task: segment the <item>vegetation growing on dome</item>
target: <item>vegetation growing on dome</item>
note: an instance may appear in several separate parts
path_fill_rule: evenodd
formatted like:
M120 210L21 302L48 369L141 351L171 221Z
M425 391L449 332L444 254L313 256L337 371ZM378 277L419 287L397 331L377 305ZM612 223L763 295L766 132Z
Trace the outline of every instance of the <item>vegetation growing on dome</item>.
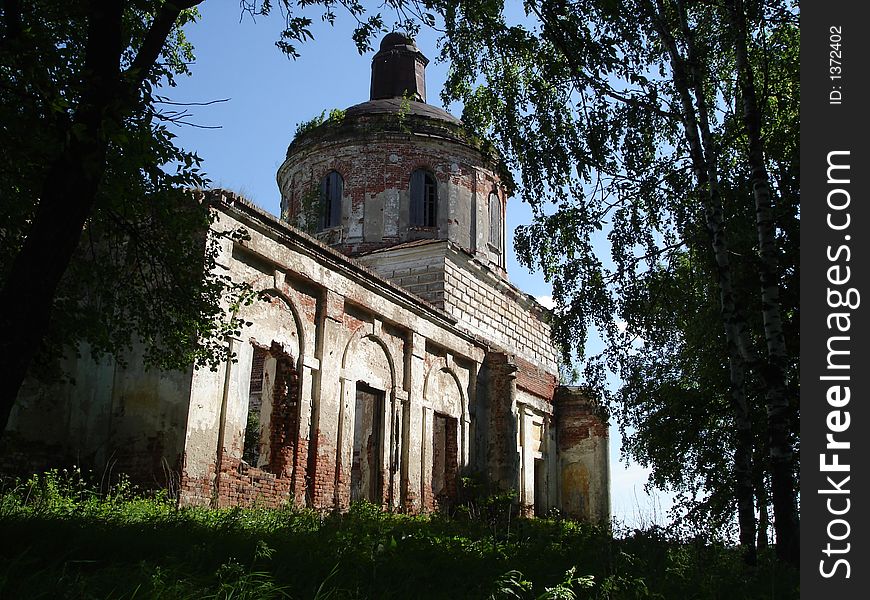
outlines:
M345 117L346 112L344 110L333 108L327 114L326 110L322 111L320 115L316 116L309 120L298 123L294 134L294 138L298 138L299 136L324 124L333 125L337 125L341 123Z

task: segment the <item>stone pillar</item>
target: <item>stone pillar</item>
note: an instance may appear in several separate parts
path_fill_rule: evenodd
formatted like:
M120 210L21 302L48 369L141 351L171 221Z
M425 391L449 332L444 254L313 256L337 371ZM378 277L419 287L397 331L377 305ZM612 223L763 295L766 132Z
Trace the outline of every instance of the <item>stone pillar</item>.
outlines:
M299 374L299 414L298 437L296 445L296 455L292 490L295 506L310 506L312 502L312 493L310 475L307 468L309 460L309 450L312 445L313 425L313 409L314 405L313 384L319 373L320 363L314 355L306 355L297 363L301 366Z
M473 472L479 470L478 425L477 421L480 417L480 408L478 405L477 396L480 367L479 363L473 362L469 371L468 398L464 416L464 432L466 440L465 444L462 467L467 470Z
M212 506L216 508L225 504L228 483L224 481L223 473L235 470L242 455L244 431L247 419L248 396L239 389L244 383L246 392L250 376L252 348L249 344L243 344L238 338L230 337L228 341L230 353L236 353L237 362L227 361L224 367L224 381L218 423L218 433L215 464L215 475L212 499Z
M535 472L534 468L535 454L533 450L532 421L532 412L526 405L518 406L517 417L519 428L519 434L521 442L520 463L520 476L519 497L521 512L528 517L533 514L533 508L535 500Z
M489 373L487 378L490 420L489 433L488 462L489 479L499 490L519 490L520 462L517 449L518 429L516 395L516 377L517 367L511 354L491 352L487 355L484 364Z
M406 391L394 388L392 402L394 413L392 417L391 427L393 434L390 450L391 461L390 468L390 484L391 506L394 510L404 508L403 499L405 493L404 482L405 466L407 458L404 453L405 424L405 415L408 402L408 395Z
M421 509L422 475L421 471L423 462L421 458L423 442L423 395L425 371L425 338L417 333L410 331L405 354L406 366L405 384L407 397L403 402L401 461L402 500L405 510L418 513Z
M421 483L421 502L423 510L432 511L435 507L432 486L433 429L434 413L433 408L426 406L421 406L422 430L422 443L420 447Z
M610 508L609 435L606 418L580 388L558 387L554 399L558 447L560 455L560 509L569 517L596 523L609 523L611 515Z
M316 344L316 352L320 367L314 387L312 417L311 447L309 454L309 470L312 489L312 503L315 508L325 509L333 507L335 497L336 463L340 405L342 400L340 379L341 365L345 339L345 330L342 320L344 309L344 297L326 289L321 301L322 305L320 320L317 330L319 337Z
M335 471L334 506L343 510L349 508L351 492L351 471L353 459L353 442L356 401L356 382L345 374L343 369L340 378L339 401L335 443L336 450L335 457Z
M557 428L554 425L554 421L552 416L545 418L545 442L544 457L546 462L547 476L547 509L560 507L561 490L560 489L560 459L558 451L558 443L556 435Z
M393 443L392 425L393 421L393 387L386 390L380 407L381 421L379 432L380 439L378 446L379 450L377 479L378 478L380 506L387 508L390 506L391 461L391 450ZM381 323L376 320L376 324Z

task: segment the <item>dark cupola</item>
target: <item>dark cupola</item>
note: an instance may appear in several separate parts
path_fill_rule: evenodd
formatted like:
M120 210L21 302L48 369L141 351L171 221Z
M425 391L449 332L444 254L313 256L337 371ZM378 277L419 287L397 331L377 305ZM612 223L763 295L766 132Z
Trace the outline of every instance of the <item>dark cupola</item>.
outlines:
M425 75L425 68L429 61L420 51L409 37L402 33L394 32L385 36L380 45L379 50L372 59L372 70L370 100L388 99L405 96L420 102L426 102Z

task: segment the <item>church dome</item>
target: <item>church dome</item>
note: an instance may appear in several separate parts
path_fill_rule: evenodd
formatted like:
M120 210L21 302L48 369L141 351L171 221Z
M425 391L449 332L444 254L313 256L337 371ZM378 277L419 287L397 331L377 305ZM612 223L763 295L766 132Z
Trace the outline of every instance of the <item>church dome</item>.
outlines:
M461 126L461 121L450 113L438 107L420 101L406 101L402 97L371 100L350 107L345 111L346 117L354 117L372 114L375 115L379 114L400 116L405 115L441 120L454 125Z
M382 40L379 51L372 57L370 99L341 111L334 111L326 121L299 133L288 147L287 156L276 177L282 194L281 217L317 236L324 242L351 256L419 240L449 241L500 270L504 271L504 249L503 215L508 193L501 181L499 162L480 140L469 133L455 116L426 102L425 68L429 61L406 35L392 32Z

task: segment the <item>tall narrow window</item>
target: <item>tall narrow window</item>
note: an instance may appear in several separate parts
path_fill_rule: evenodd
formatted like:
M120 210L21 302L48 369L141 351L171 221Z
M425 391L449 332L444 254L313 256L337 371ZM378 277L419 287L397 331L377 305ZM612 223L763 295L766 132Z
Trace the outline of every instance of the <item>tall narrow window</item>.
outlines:
M384 392L368 387L364 382L356 382L356 400L354 416L353 447L351 470L351 501L364 500L374 503L382 502L381 461L381 429L383 421Z
M337 171L331 171L322 179L320 189L321 211L321 217L322 229L334 227L340 225L341 215L341 208L343 192L343 179Z
M434 176L425 170L420 169L413 172L411 176L410 197L410 213L409 218L411 226L426 227L436 227L437 207L437 185Z
M264 430L267 426L269 415L264 415L263 412L270 412L271 404L272 382L275 374L274 363L265 348L255 346L253 350L252 368L249 384L249 392L248 411L242 459L251 466L259 467L261 455L263 454L264 446ZM266 406L264 407L264 390Z
M441 507L447 507L451 500L455 499L457 491L458 461L457 419L435 412L432 423L433 428L432 447L432 471L431 488L437 504Z
M502 211L500 198L495 192L491 192L489 196L489 215L490 219L489 236L489 241L498 251L502 251Z

